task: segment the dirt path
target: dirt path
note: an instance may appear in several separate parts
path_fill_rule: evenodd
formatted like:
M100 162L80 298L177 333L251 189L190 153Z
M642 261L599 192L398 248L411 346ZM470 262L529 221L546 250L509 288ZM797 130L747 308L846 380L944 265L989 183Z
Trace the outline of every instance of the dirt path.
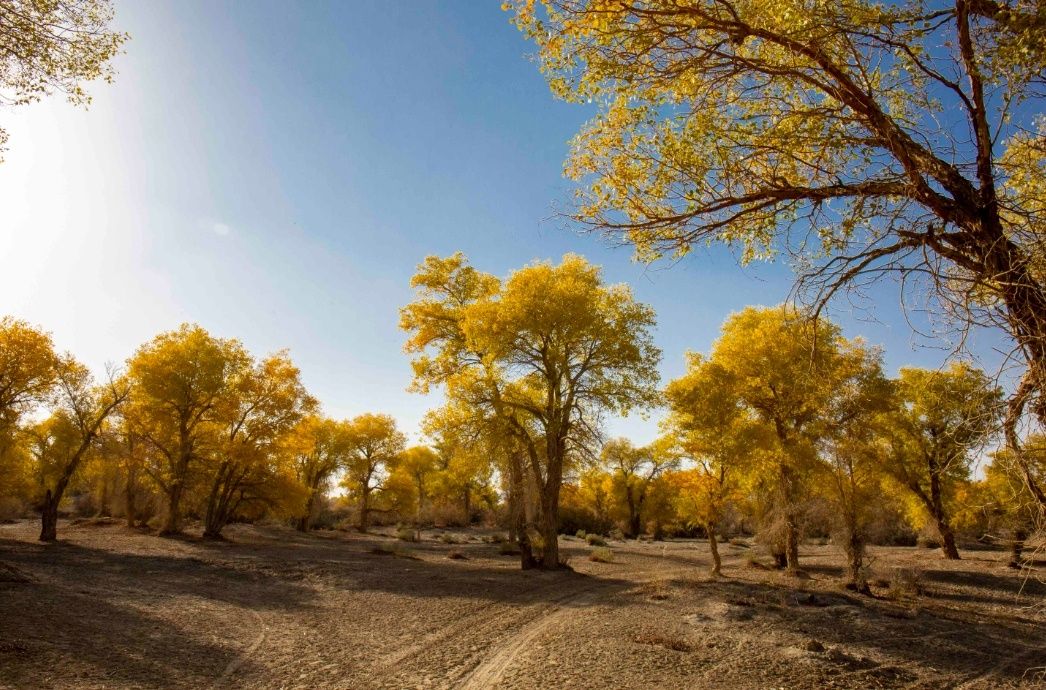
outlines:
M460 687L464 690L485 690L497 686L507 668L516 662L521 652L529 647L537 637L552 629L573 611L573 607L584 606L593 602L599 596L590 589L563 598L555 605L548 607L541 615L524 626L506 641L502 641L495 649L494 653L479 665L465 680Z

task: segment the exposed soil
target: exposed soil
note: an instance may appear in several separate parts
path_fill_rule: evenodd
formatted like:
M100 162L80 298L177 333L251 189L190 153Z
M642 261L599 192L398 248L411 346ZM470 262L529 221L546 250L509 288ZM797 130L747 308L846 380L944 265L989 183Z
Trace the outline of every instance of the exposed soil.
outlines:
M560 687L691 688L997 688L1046 686L1046 587L1032 574L1007 569L1004 552L970 551L952 563L923 548L872 548L873 571L887 580L897 567L923 568L921 592L890 593L880 585L869 598L840 587L841 555L831 546L805 546L801 554L808 576L800 579L749 565L745 546L724 545L724 579L708 579L708 546L698 542L612 543L615 563L590 563L584 541L567 538L561 544L575 572L524 572L478 532L456 532L463 544L443 544L440 531L425 531L421 543L402 543L388 536L324 532L304 536L283 528L230 527L227 542L211 543L194 538L164 539L117 525L59 524L59 544L36 543L37 523L0 524L0 688L556 688Z

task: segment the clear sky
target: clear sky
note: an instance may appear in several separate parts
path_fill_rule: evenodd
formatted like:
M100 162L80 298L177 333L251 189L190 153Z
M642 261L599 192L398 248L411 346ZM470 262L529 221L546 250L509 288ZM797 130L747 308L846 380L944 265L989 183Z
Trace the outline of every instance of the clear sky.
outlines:
M144 341L185 321L198 322L217 336L240 338L256 355L287 347L329 415L391 412L412 435L425 411L439 400L405 392L411 375L398 326L398 308L412 298L408 280L423 256L464 251L478 268L500 275L535 259L557 259L565 252L577 252L604 266L608 281L631 283L638 298L657 309L665 379L681 374L684 350L707 350L725 316L747 304L776 304L787 296L791 276L783 265L741 270L724 250L703 251L674 267L632 264L629 250L571 232L552 217L571 197L561 171L569 139L592 113L587 108L555 101L528 53L532 50L499 8L500 0L437 2L249 2L117 0L117 28L132 33L113 85L92 85L95 102L86 113L54 98L38 105L0 112L11 137L5 163L0 166L0 310L50 329L57 343L98 370L107 362L121 363ZM889 372L906 363L937 367L946 353L912 337L892 287L872 293L873 321L841 304L833 315L847 332L885 346ZM654 419L611 420L610 430L646 442L657 432Z

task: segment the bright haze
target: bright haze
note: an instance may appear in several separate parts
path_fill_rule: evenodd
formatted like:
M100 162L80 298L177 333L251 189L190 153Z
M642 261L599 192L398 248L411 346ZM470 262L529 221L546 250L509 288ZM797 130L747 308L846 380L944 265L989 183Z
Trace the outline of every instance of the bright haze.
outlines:
M604 266L608 281L630 283L638 298L656 308L664 380L681 374L685 349L707 351L726 315L748 304L775 304L787 298L792 276L783 264L741 270L725 249L703 250L675 265L636 265L627 248L612 248L598 237L575 233L556 215L571 202L571 185L561 175L569 140L593 110L556 101L527 53L532 50L495 1L431 3L323 2L118 2L116 27L132 34L113 85L91 84L95 103L85 112L56 99L2 113L11 141L0 171L0 249L6 269L0 274L0 313L24 318L52 332L57 343L99 371L108 362L121 363L148 338L190 320L219 336L240 338L256 355L288 347L308 387L334 417L388 411L415 435L423 413L440 399L407 393L411 372L398 325L398 308L411 299L410 277L423 256L463 251L479 269L501 275L535 259L559 259L565 251L579 253ZM888 372L908 363L937 367L948 354L915 337L897 305L896 289L884 287L857 313L844 301L832 313L847 332L885 347ZM646 419L609 420L608 431L646 442L656 434L656 411ZM999 359L982 343L989 366Z

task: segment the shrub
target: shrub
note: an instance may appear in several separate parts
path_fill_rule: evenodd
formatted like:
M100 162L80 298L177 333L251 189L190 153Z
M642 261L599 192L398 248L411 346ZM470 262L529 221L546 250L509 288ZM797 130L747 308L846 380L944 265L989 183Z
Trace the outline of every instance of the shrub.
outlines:
M453 550L448 554L448 558L454 560L467 560L468 558L462 551L458 550Z
M641 587L641 591L651 599L657 601L662 601L670 598L670 591L669 582L664 579L657 579L644 583Z
M921 568L909 567L898 567L894 569L890 579L888 595L894 598L912 597L917 596L923 592L923 585L924 573Z
M735 537L730 539L728 543L731 545L744 548L750 548L749 542L743 538L739 537Z
M377 555L382 555L406 558L413 560L419 560L421 559L399 544L394 543L389 545L376 545L371 549L371 553Z
M748 568L759 570L768 570L771 568L763 563L756 554L752 552L745 553L745 563Z
M632 639L639 644L658 646L674 651L685 652L690 652L692 648L691 644L683 638L654 631L645 631L638 634Z
M396 538L402 541L413 542L418 541L418 534L416 530L410 527L401 527L397 529L395 534Z
M606 546L607 542L598 534L587 534L585 539L588 544L592 546Z
M504 540L499 544L498 553L501 555L520 555L520 549L516 543L508 540Z
M933 549L940 548L942 545L938 536L933 534L924 533L919 535L916 541L916 545L921 548Z
M579 529L575 534L576 537L583 540L587 538L587 533L584 529Z
M589 560L594 562L603 563L614 563L614 555L611 549L604 547L597 547L592 550L589 555Z
M458 544L459 540L453 535L449 533L443 533L439 538L440 541L445 544Z

